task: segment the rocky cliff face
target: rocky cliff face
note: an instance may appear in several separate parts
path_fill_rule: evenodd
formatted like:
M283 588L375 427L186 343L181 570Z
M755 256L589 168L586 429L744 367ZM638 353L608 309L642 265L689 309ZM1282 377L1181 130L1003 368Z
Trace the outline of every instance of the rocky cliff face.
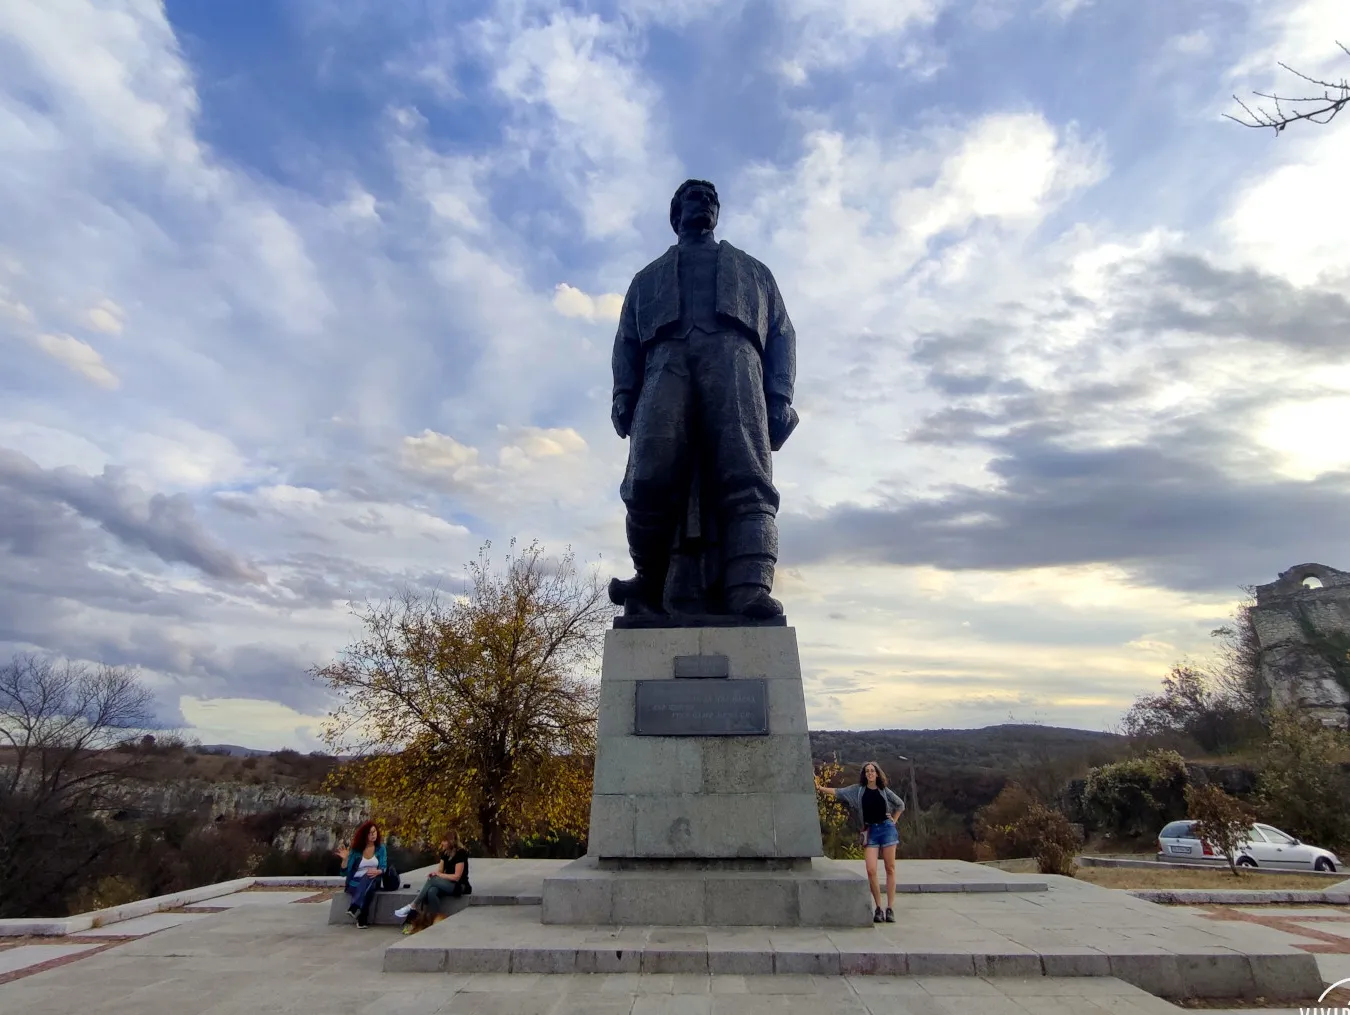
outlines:
M272 844L281 849L295 849L302 853L331 850L342 844L360 822L369 815L369 802L359 797L347 798L300 792L277 786L187 779L127 786L117 791L114 804L107 810L107 816L116 820L140 820L177 814L195 814L204 824L271 814L281 814L287 816Z
M1252 620L1262 651L1262 680L1271 702L1279 706L1297 708L1318 717L1323 723L1343 727L1350 726L1350 573L1311 563L1299 565L1281 573L1277 581L1256 588L1257 605L1252 609Z

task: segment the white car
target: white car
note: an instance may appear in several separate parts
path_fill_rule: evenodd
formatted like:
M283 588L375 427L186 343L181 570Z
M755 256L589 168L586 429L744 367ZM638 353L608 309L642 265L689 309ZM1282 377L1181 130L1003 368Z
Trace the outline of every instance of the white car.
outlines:
M1238 866L1335 872L1343 865L1334 853L1305 843L1269 825L1256 823L1249 831L1247 840L1238 847L1236 861ZM1226 859L1211 844L1201 841L1195 834L1195 820L1169 822L1158 836L1158 860L1168 862L1227 863Z

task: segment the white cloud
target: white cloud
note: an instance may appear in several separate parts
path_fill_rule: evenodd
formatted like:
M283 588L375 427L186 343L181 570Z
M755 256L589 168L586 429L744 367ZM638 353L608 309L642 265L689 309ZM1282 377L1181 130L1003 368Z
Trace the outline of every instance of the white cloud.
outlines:
M494 68L494 82L501 95L515 105L523 144L543 155L551 176L580 217L587 236L600 239L630 235L636 219L658 206L653 200L676 174L664 137L652 118L658 95L634 66L639 44L627 23L556 8L544 19L514 17L484 24L479 44Z
M508 441L500 453L502 464L506 466L519 466L539 460L583 453L588 450L587 443L574 428L551 428L523 427L510 434Z
M380 221L376 198L359 185L353 184L349 189L346 199L337 207L337 212L340 217L354 224L366 224Z
M412 470L437 477L453 484L469 483L482 472L478 449L464 445L451 436L427 429L417 436L403 437L401 450L404 466Z
M203 173L203 154L191 127L199 109L188 71L178 58L178 46L161 5L150 0L131 0L113 5L95 5L79 0L18 0L0 9L0 31L25 58L28 72L45 80L57 105L53 117L68 124L91 144L144 164L159 164L185 173L200 184L212 179ZM20 112L18 122L36 126L35 119Z
M112 300L104 299L86 311L84 317L86 323L91 329L105 334L116 335L121 334L124 326L125 311Z
M1249 42L1246 50L1229 72L1235 87L1271 92L1270 85L1283 84L1286 90L1303 85L1277 65L1283 63L1304 74L1338 80L1345 75L1346 57L1335 40L1350 44L1350 9L1340 0L1254 0L1249 21Z
M1250 180L1236 194L1229 213L1219 227L1232 243L1232 255L1301 286L1350 273L1350 237L1338 215L1327 213L1344 200L1344 182L1350 174L1350 132L1334 128L1343 126L1337 122L1330 129L1304 124L1305 136L1294 138L1286 131L1278 143L1290 145L1284 164Z
M225 743L261 750L276 750L280 743L306 750L322 749L322 731L326 713L306 714L276 702L253 698L202 698L185 695L179 698L179 707L190 733L206 744Z
M120 380L105 363L100 353L85 342L69 335L43 333L36 337L36 345L50 357L101 387L112 390L119 386Z
M208 490L258 476L261 470L250 464L234 443L226 435L206 430L187 420L164 419L158 422L154 432L135 432L123 436L116 443L119 458L150 486L178 490Z
M1062 19L1067 19L1080 10L1090 6L1095 0L1045 0L1042 6L1042 11L1046 13Z
M623 296L616 293L608 293L592 296L566 283L559 283L555 288L553 300L553 308L564 316L584 319L588 321L618 321L622 307Z
M412 472L426 476L449 488L493 496L505 502L519 498L522 492L515 481L523 473L537 473L541 466L551 472L550 479L559 478L555 470L568 467L589 451L587 441L573 428L508 427L501 426L497 429L502 442L496 456L496 464L484 462L478 448L465 445L451 436L428 430L417 436L403 437L400 448L402 465Z
M1281 454L1281 470L1287 475L1297 479L1310 480L1328 472L1350 468L1350 449L1344 437L1350 430L1350 395L1333 395L1286 402L1273 407L1264 413L1257 434L1262 443Z
M920 45L912 36L919 30L931 26L950 0L784 0L779 10L792 27L791 55L780 64L780 71L792 84L803 84L812 69L844 67L860 58L870 43L880 40L901 44L899 65L903 67L927 65L927 74L932 72L933 58L926 45Z

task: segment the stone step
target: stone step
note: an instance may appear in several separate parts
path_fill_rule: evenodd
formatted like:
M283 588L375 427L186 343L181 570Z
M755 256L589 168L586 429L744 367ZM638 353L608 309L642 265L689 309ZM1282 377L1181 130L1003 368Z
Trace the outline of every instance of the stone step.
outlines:
M871 925L873 909L866 878L855 863L817 858L789 870L673 867L653 866L642 869L609 869L594 857L585 856L544 879L541 922L548 924L599 925L839 927ZM898 865L896 893L1046 891L1046 882L988 874L970 865L977 877L941 877L917 872L902 882L906 869Z
M393 944L385 950L383 968L386 973L504 973L527 974L620 973L775 974L1007 977L1116 977L1161 997L1234 997L1305 998L1318 996L1322 983L1315 956L1290 947L1269 944L1242 952L1198 943L1193 948L1171 941L1148 944L1122 939L1118 946L1047 945L1032 949L988 934L966 940L915 940L914 932L892 925L864 928L815 929L766 927L708 928L632 927L578 927L540 924L538 910L521 906L515 910L475 908Z

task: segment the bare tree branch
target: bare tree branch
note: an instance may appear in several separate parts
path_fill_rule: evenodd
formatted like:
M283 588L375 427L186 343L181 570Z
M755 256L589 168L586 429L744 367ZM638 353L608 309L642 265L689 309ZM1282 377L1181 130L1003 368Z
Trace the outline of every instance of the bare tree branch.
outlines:
M1248 127L1273 129L1277 135L1293 122L1306 121L1321 124L1329 123L1350 101L1350 80L1342 78L1338 83L1311 77L1281 62L1280 67L1311 85L1322 89L1322 94L1293 97L1253 91L1254 96L1273 102L1273 111L1259 105L1254 109L1235 95L1234 99L1243 109L1245 117L1222 114L1227 118ZM1350 57L1350 50L1344 43L1336 42L1337 46Z

